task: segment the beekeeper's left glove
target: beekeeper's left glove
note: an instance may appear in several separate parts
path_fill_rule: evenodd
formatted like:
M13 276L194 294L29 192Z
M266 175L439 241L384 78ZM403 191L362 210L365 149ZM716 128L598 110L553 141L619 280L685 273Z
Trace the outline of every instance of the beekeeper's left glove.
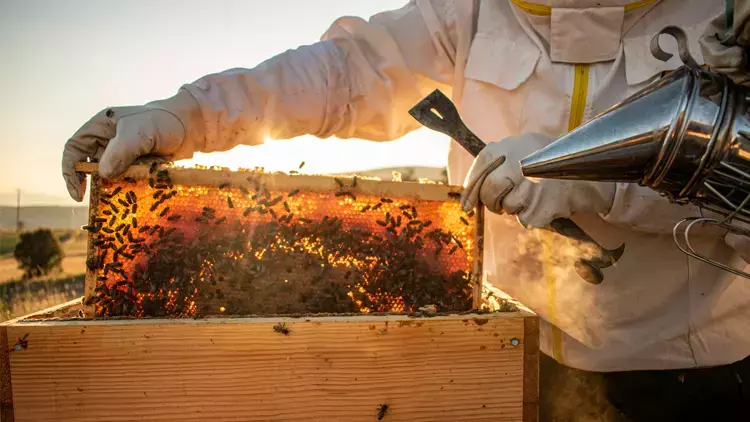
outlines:
M547 179L531 180L522 176L520 165L520 160L550 143L555 139L542 134L530 133L488 144L476 158L465 181L461 201L462 207L466 210L473 208L480 199L490 211L500 214L506 213L516 215L523 226L538 228L544 227L557 218L566 218L576 213L589 213L608 214L614 201L616 187L614 183L558 180Z

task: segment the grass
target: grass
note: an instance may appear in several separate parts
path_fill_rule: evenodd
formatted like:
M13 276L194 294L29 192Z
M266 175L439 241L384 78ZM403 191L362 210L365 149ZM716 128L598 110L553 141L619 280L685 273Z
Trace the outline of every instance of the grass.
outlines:
M50 278L35 280L18 280L0 284L0 322L18 317L72 300L83 295L84 285L84 274L60 278Z

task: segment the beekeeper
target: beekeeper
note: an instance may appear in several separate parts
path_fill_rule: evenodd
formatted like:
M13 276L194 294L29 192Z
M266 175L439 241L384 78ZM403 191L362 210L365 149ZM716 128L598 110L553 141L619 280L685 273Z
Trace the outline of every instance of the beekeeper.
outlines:
M204 77L183 87L174 97L140 106L107 108L92 118L66 143L61 167L70 195L80 202L85 192L85 177L73 171L75 162L98 157L102 177L118 176L138 157L149 155L178 159L191 157L195 152L225 151L239 144L258 145L266 138L283 139L306 135L388 141L421 127L406 111L436 87L454 98L467 125L482 139L493 142L475 160L454 142L448 156L450 181L466 184L462 202L469 207L481 200L488 207L485 264L486 279L539 314L542 352L569 368L612 373L611 401L626 415L654 415L655 406L672 416L696 416L707 402L715 404L714 411L741 411L750 397L742 383L750 381L750 360L739 363L750 354L750 283L687 257L674 246L671 234L675 222L696 212L694 208L671 205L654 191L630 184L523 179L518 161L680 65L677 57L665 63L652 58L648 46L653 35L668 24L686 28L693 52L700 59L697 39L709 21L723 11L722 0L489 0L485 1L415 0L400 9L375 15L368 21L352 17L337 19L318 43L282 53L252 69L233 69ZM586 251L570 240L540 229L556 217L570 217L605 247L627 246L617 265L604 269L605 282L597 286L582 281L571 267L576 255ZM735 253L716 235L708 232L693 245L711 256L738 261ZM690 368L719 366L719 368L684 371ZM674 370L618 373L614 371Z

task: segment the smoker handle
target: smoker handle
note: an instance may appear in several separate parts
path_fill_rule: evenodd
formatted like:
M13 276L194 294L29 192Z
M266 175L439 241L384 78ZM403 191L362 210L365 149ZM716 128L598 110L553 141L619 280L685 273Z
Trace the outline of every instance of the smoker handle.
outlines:
M483 141L470 131L461 119L455 105L439 90L435 90L416 105L408 113L424 126L450 136L473 156L476 157L486 145ZM624 244L613 250L607 250L600 245L572 220L565 218L559 218L551 221L550 228L557 233L566 237L593 245L598 252L597 256L589 260L579 259L576 263L576 269L579 275L586 281L593 284L600 284L603 280L601 269L612 265L621 257L624 250Z

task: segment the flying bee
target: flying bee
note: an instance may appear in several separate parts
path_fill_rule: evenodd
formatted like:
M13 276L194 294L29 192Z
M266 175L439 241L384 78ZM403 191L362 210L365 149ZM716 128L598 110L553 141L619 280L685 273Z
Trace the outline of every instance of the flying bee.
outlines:
M305 163L305 161L303 161L299 164L298 169L302 169L304 167Z

